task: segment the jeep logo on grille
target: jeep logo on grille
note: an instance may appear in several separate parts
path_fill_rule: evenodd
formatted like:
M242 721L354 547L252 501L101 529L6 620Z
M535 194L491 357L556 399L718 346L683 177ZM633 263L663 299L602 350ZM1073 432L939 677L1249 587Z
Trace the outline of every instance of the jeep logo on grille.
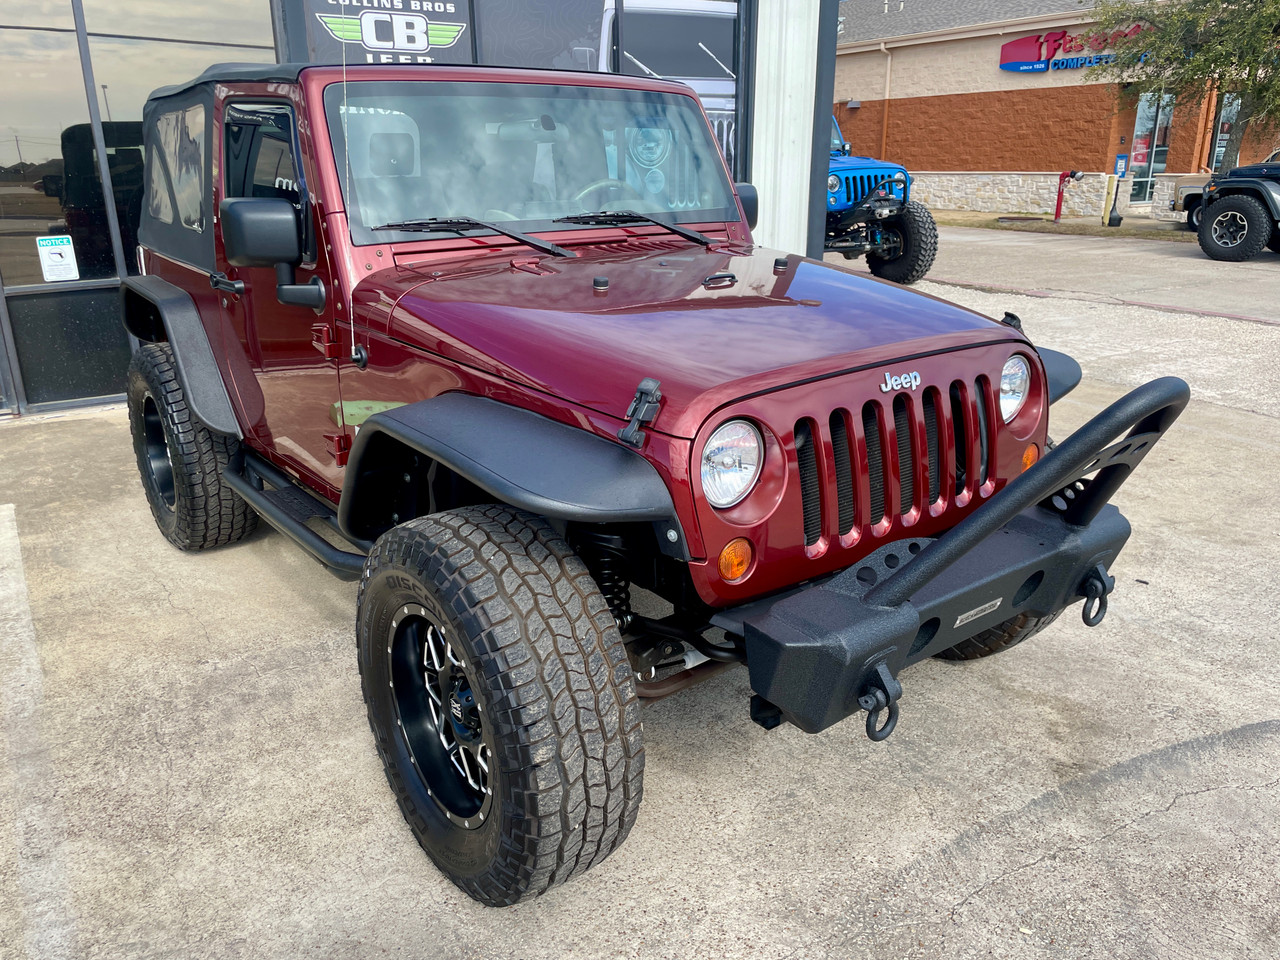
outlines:
M884 383L880 385L880 390L885 393L903 389L916 390L921 384L921 377L917 371L895 376L886 373Z

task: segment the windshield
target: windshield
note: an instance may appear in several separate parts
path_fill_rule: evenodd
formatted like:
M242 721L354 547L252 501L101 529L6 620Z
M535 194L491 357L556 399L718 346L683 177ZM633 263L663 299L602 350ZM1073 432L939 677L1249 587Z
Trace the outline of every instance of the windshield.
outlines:
M671 78L735 79L733 68L735 45L735 16L717 16L693 13L633 11L624 8L622 19L623 61L620 72L632 75Z
M835 152L842 153L844 141L840 130L833 116L832 121L831 138L830 151Z
M695 98L630 90L555 85L440 81L399 83L366 81L328 86L325 92L326 114L355 244L368 244L422 237L421 232L373 229L388 224L432 218L469 217L496 222L526 232L551 229L592 229L591 225L554 224L556 218L589 212L631 210L679 222L727 221L740 219L722 161Z

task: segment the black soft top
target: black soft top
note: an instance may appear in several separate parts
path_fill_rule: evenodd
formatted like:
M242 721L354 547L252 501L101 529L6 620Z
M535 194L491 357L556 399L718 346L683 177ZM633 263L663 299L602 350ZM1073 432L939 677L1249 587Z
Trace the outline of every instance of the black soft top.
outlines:
M165 98L183 93L201 85L219 82L297 82L300 73L303 69L316 64L302 63L269 64L265 63L221 63L212 65L197 77L188 81L159 88L149 94L148 101Z

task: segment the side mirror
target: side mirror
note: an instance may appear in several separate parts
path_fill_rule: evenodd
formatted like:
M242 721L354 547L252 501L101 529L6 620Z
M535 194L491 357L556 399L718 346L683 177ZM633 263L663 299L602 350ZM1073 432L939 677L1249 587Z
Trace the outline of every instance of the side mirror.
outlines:
M755 229L758 219L758 192L750 183L736 183L735 187L742 210L749 228Z
M231 265L242 267L275 267L277 300L282 304L309 307L318 312L323 309L327 297L323 283L317 278L306 284L296 284L295 268L302 258L298 215L292 203L286 199L266 198L227 198L220 206L220 219L226 258Z
M59 198L62 196L64 179L62 175L47 175L40 180L42 192L47 197Z
M241 267L272 267L280 263L295 265L301 260L301 245L298 218L293 204L289 200L270 198L228 198L223 201L220 208L220 219L226 257L230 264Z
M593 72L597 70L597 57L595 48L587 47L573 47L571 53L572 60L574 69Z
M851 144L848 142L843 142L841 145L841 151L845 156L849 156L851 153Z

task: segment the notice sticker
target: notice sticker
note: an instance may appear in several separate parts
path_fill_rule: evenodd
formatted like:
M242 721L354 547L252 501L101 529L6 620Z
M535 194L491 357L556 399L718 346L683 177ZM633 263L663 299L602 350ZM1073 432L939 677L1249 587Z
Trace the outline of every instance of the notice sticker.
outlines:
M76 280L80 279L72 238L66 235L39 237L36 240L43 277L46 282Z
M959 627L994 611L999 608L1003 600L1001 597L972 610L958 617L955 623L955 627Z

